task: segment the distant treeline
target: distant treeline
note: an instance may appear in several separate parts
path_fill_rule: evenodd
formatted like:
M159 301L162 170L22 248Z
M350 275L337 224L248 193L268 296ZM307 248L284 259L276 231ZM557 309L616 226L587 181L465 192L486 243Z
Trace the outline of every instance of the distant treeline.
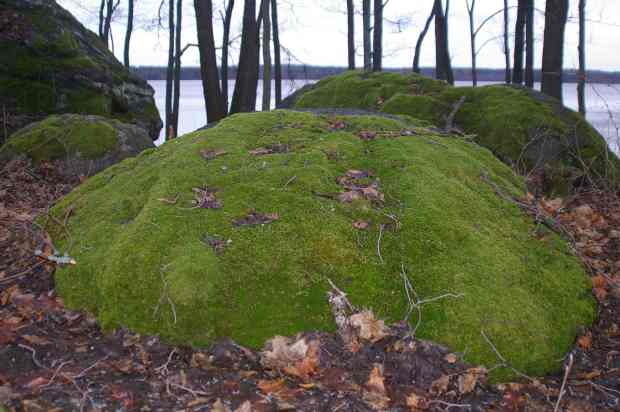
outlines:
M298 65L287 65L283 67L283 78L297 80L303 79L310 80L316 80L328 76L338 74L346 70L346 67ZM134 71L146 80L166 80L166 68L157 66L142 66L134 68ZM587 71L587 78L588 82L599 83L620 83L620 72L592 71ZM502 69L478 69L478 81L503 81L505 77L505 71ZM183 67L181 73L181 80L200 80L200 67ZM471 81L471 69L467 68L453 68L456 81ZM572 70L565 71L564 82L577 82L576 72ZM434 76L434 68L422 68L422 74L429 76ZM408 69L389 68L385 71L399 72L403 73L412 71ZM236 75L236 67L229 68L229 78L234 79ZM535 70L535 81L540 81L541 75L540 70ZM260 70L262 77L262 66Z

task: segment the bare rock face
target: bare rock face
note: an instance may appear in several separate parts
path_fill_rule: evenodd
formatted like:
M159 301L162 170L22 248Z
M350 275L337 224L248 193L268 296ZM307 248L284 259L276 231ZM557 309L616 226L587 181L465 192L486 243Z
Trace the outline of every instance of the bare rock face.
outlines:
M148 83L125 68L106 47L96 34L86 29L68 12L51 0L0 0L0 118L3 126L0 130L0 135L5 141L11 133L31 122L40 120L50 114L73 113L104 116L142 127L154 141L163 126L153 98L154 92Z

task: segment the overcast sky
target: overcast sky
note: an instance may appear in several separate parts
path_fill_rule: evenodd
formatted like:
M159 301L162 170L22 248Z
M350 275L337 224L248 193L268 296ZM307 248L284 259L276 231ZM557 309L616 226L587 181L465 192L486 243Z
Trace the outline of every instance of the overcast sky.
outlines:
M281 42L303 64L347 66L347 54L345 0L280 0ZM432 6L433 0L389 0L385 10L386 25L384 31L384 65L390 67L410 67L413 54L413 46ZM620 70L620 0L589 0L587 9L588 17L587 54L589 69ZM160 0L135 0L139 26L132 37L131 60L132 65L165 65L167 61L167 29L157 29L153 24ZM455 67L469 67L471 63L468 22L465 0L452 0L449 19L450 39L450 50ZM494 39L502 34L503 18L501 14L483 28L477 38L478 46L485 44L478 56L478 67L502 68L504 64L501 39ZM57 0L60 4L69 10L84 24L91 29L96 30L99 0ZM577 0L570 0L571 7L566 36L565 68L577 67ZM182 44L196 43L195 24L192 0L185 0ZM113 28L116 55L121 60L125 25L125 2L122 0ZM503 0L477 0L476 17L477 24L503 7ZM421 66L434 66L434 36L431 29L424 44ZM540 66L544 20L543 14L539 10L536 14L535 32L537 55L536 66ZM233 35L240 32L243 1L237 0L235 6L235 22L233 26ZM198 66L198 52L191 48L183 57L183 64L187 66ZM537 9L544 10L545 0L536 0ZM511 27L513 27L517 8L511 10ZM221 36L220 25L218 20L216 35L219 43ZM225 0L214 0L214 6L221 7ZM357 29L361 27L361 15L356 19ZM516 6L517 0L509 0L510 6ZM361 32L356 39L361 43ZM359 55L358 66L362 59Z

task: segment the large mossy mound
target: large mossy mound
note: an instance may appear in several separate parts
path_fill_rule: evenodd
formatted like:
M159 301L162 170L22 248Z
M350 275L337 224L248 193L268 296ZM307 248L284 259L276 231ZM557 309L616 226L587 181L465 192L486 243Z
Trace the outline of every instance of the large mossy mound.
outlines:
M64 163L61 169L64 173L75 175L84 174L88 175L93 174L125 158L134 156L146 149L155 147L144 129L99 116L89 116L70 114L50 116L42 121L33 123L14 133L0 149L0 159L7 160L19 157L25 157L36 163L43 161Z
M584 271L564 242L550 232L537 239L532 221L511 202L501 199L480 176L484 173L507 193L521 195L522 180L484 148L452 137L444 137L396 119L367 116L333 117L297 112L277 111L231 116L209 130L196 132L124 161L91 178L56 205L51 214L64 218L72 210L67 227L47 225L58 248L77 260L77 265L57 270L56 285L67 305L95 312L106 329L123 325L143 333L156 333L171 341L203 345L225 336L256 348L274 334L289 335L306 330L334 330L334 325L326 297L330 279L348 293L353 304L371 309L391 322L403 319L408 307L401 274L404 269L421 299L452 293L464 296L442 299L424 306L419 336L439 341L462 353L469 362L496 365L496 356L481 336L482 328L509 361L526 373L539 374L560 368L560 360L573 341L578 327L592 322L595 308ZM353 184L368 188L364 196L341 196ZM354 222L371 222L367 230L356 229ZM200 197L202 208L192 201Z
M157 138L162 125L153 97L154 92L147 82L134 75L119 62L96 35L85 28L68 12L52 1L22 0L0 0L0 22L3 26L0 32L0 104L4 105L9 117L9 134L13 131L11 127L19 128L33 119L38 120L48 114L73 113L107 116L138 125L146 129L153 139Z
M571 190L573 186L597 184L603 182L617 184L620 176L620 161L609 149L603 137L579 114L563 106L556 100L533 90L501 85L478 87L451 87L445 83L414 74L346 72L323 80L294 97L291 104L300 109L332 107L347 107L369 109L387 113L407 115L428 121L440 127L445 125L445 120L456 102L464 96L465 102L456 115L456 125L467 133L474 134L476 142L489 149L506 163L525 174L530 173L534 170L544 172L545 180L543 189L547 192L565 193Z

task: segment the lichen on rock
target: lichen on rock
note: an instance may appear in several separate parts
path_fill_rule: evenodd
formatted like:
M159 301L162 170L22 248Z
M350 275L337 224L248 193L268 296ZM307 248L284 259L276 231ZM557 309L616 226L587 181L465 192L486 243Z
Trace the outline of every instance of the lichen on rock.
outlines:
M93 311L106 329L125 326L142 333L159 334L169 341L202 346L224 337L258 348L271 336L335 328L326 296L331 281L346 291L353 304L391 322L402 320L408 307L402 276L404 270L422 300L452 293L458 298L444 298L423 307L418 337L436 340L463 354L467 362L495 366L497 357L481 335L482 328L512 365L530 375L557 370L579 327L593 322L595 307L584 271L564 241L551 233L540 239L533 235L533 223L514 204L499 197L481 178L482 172L509 194L524 195L522 180L484 148L402 120L369 116L334 116L286 111L233 115L208 130L196 132L122 162L87 180L52 209L51 216L69 217L65 228L50 218L47 225L57 248L73 257L78 264L57 270L56 287L68 306ZM287 150L258 150L285 146Z
M144 128L153 139L158 138L162 124L153 99L154 92L147 82L133 74L120 63L95 34L86 29L68 12L53 1L13 0L1 0L0 24L0 104L5 107L9 121L8 135L33 120L39 120L49 114L72 113L99 115L118 119Z

